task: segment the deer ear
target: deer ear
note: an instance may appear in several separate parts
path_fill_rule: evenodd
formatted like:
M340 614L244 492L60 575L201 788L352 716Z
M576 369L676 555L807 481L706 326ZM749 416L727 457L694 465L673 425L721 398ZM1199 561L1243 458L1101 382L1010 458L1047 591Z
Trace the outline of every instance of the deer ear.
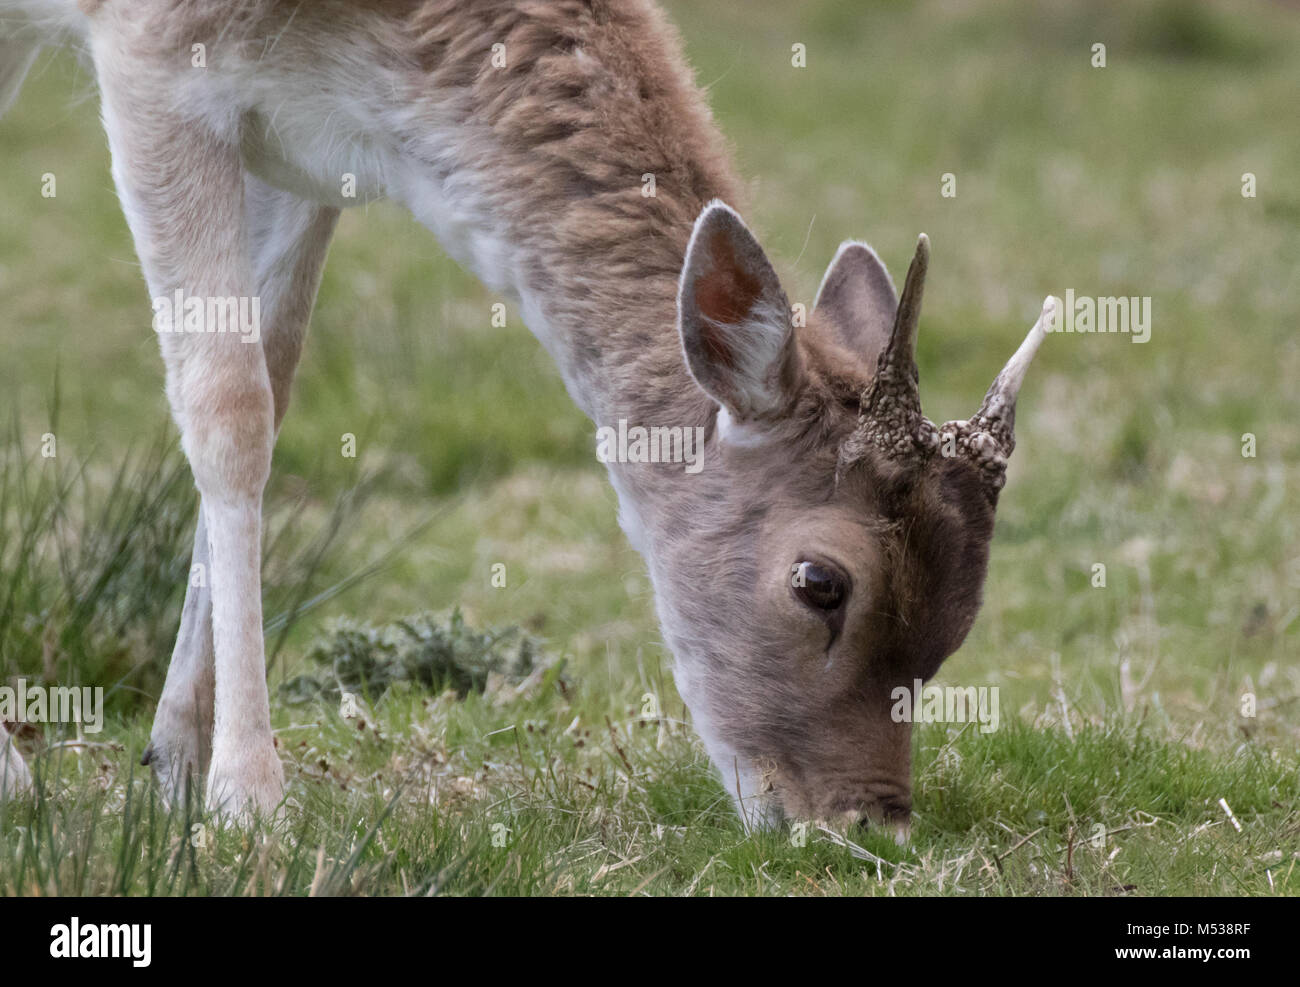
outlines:
M679 328L688 368L699 385L737 420L771 416L781 410L794 390L800 366L791 324L789 303L764 252L737 213L716 199L698 217L686 254L678 292Z
M898 306L898 299L887 268L869 245L855 241L844 241L825 273L813 310L824 318L834 330L840 343L863 358L867 366L874 368L877 358L889 339Z

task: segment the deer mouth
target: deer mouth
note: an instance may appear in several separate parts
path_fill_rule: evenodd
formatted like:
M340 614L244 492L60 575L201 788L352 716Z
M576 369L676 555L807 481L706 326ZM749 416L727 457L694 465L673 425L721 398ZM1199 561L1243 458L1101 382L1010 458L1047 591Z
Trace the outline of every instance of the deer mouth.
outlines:
M755 764L758 782L754 805L761 805L768 816L779 822L784 819L808 821L840 831L883 828L894 832L900 844L909 837L912 805L910 784L886 779L875 780L863 785L859 780L850 791L813 791L797 777L772 759L756 759Z

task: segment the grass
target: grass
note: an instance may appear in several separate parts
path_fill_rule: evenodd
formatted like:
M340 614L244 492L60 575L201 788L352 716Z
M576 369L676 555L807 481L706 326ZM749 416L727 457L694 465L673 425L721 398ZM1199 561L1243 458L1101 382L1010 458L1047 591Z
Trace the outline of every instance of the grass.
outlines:
M916 817L911 842L900 848L888 836L871 834L852 844L815 829L745 835L740 829L696 744L679 724L627 715L618 725L564 730L560 718L576 710L544 690L532 698L472 694L464 700L402 689L350 721L324 708L281 731L280 741L295 796L288 820L279 829L222 830L188 807L164 811L148 778L112 751L54 753L38 804L11 807L2 823L8 838L0 888L5 894L702 894L930 895L937 894L1228 895L1295 894L1300 885L1291 848L1299 830L1300 762L1247 745L1230 752L1199 750L1175 739L1159 739L1136 717L1067 730L1014 723L990 735L929 725L918 733ZM131 750L146 738L144 723L117 734ZM1225 798L1243 828L1237 832L1216 804Z
M1300 548L1294 492L1300 482L1300 298L1296 250L1300 22L1291 6L1258 3L802 4L668 5L751 187L751 216L795 300L808 299L841 238L867 237L898 272L921 229L935 245L919 361L930 418L966 417L1049 293L1152 295L1152 341L1113 336L1050 337L1026 385L981 618L938 681L1000 688L1003 726L993 734L928 725L915 737L916 819L906 848L872 834L850 848L819 832L745 835L685 722L641 563L617 529L614 497L591 454L591 430L513 310L504 329L490 326L491 295L447 259L431 236L388 204L345 215L331 257L268 495L266 605L275 723L295 805L281 828L252 836L215 828L197 812L163 812L138 761L170 651L186 569L195 500L169 431L139 267L113 194L90 81L67 55L44 56L0 131L0 211L13 234L0 239L0 390L11 407L0 461L0 676L106 686L109 722L99 735L30 730L19 737L41 779L39 800L0 808L0 891L9 894L970 894L1293 895L1300 892ZM375 625L459 607L472 628L520 626L564 673L519 689L501 678L465 695L401 681L345 719L335 702L288 703L280 686L316 666L307 657L339 616ZM358 458L339 455L344 432L358 437ZM793 43L807 45L807 68L790 67ZM1241 197L1244 172L1257 176L1258 197ZM57 197L39 195L44 173L57 175ZM1107 44L1106 68L1090 66L1095 42ZM942 174L956 175L957 197L940 196ZM1257 716L1240 715L1243 693L1257 696ZM1242 434L1255 435L1257 456L1242 457Z

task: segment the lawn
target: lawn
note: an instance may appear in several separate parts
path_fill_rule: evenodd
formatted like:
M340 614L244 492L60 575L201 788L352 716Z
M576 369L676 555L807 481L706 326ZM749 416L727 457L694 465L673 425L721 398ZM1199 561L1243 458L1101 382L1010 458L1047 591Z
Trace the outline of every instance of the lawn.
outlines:
M44 54L0 131L0 469L0 677L105 686L108 716L100 734L24 729L18 738L40 777L40 798L0 808L0 894L864 894L1295 895L1300 892L1300 390L1300 121L1300 9L1280 2L1139 2L697 3L667 3L749 186L750 214L794 301L808 302L841 239L868 239L899 277L921 230L934 246L918 355L927 414L936 421L968 416L1049 293L1151 297L1150 341L1119 334L1049 336L1021 393L1016 453L999 509L983 612L937 681L999 688L1000 729L930 724L915 733L915 820L908 845L869 832L847 843L819 830L746 834L710 767L673 685L643 565L616 525L616 500L593 453L594 433L516 312L492 329L493 296L447 257L430 234L390 203L346 213L335 239L268 494L265 578L273 717L292 799L284 824L251 838L183 807L166 814L139 762L179 617L196 499L167 417L144 283L114 192L92 79L69 54ZM492 674L461 693L410 681L361 696L356 710L298 687L341 647L341 629L459 610L470 628L517 629L538 652L533 675ZM343 434L356 436L357 456L341 455Z

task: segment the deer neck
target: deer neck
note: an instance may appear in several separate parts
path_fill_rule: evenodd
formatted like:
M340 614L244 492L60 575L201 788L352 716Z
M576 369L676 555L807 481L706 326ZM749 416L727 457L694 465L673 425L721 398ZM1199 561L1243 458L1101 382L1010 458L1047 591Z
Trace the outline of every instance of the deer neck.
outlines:
M616 424L620 419L646 425L698 424L710 405L686 369L677 324L677 285L692 227L689 219L668 232L640 218L620 220L620 244L582 241L580 234L568 248L545 249L524 264L529 273L517 289L522 318L552 355L575 402L599 426Z
M620 499L620 520L634 546L644 553L648 547L644 532L690 488L686 462L643 461L645 449L635 444L645 429L680 429L697 457L715 408L687 370L677 326L677 287L695 219L712 198L736 199L734 182L720 168L712 180L678 183L675 175L710 173L698 161L679 162L670 176L658 176L654 195L643 195L639 167L629 160L624 173L634 177L630 187L569 198L560 186L547 193L545 168L527 162L478 174L462 171L454 176L461 192L453 204L436 194L450 183L444 174L410 181L398 192L419 219L437 234L444 246L490 288L514 300L524 322L552 356L573 400L596 425L592 454L598 455L600 436L614 435L613 456L602 455ZM521 176L529 173L543 194L535 200L520 193ZM496 161L511 161L499 150Z
M669 226L655 220L663 207L639 202L639 190L615 219L593 215L574 223L564 247L539 251L520 267L526 273L516 290L523 319L551 354L573 399L595 424L593 455L606 465L620 502L620 522L633 545L645 555L654 541L645 535L689 495L692 477L706 468L704 445L713 420L714 405L692 378L685 363L677 323L677 286L695 218L713 195L696 195L671 207L677 219Z
M418 110L398 122L402 160L384 170L398 196L490 288L515 299L524 321L553 357L574 401L600 428L649 427L693 429L706 426L714 408L687 371L677 328L676 289L695 220L709 201L717 197L737 206L738 188L725 146L681 56L675 33L652 4L632 3L603 7L601 17L573 17L547 5L519 5L500 14L511 23L484 25L482 8L465 4L451 21L426 24L436 38L465 38L436 48L432 73L417 77L409 99ZM669 494L686 474L681 464L609 463L626 514ZM511 33L507 69L485 70L480 40L490 26L489 36ZM466 91L464 77L477 81Z

